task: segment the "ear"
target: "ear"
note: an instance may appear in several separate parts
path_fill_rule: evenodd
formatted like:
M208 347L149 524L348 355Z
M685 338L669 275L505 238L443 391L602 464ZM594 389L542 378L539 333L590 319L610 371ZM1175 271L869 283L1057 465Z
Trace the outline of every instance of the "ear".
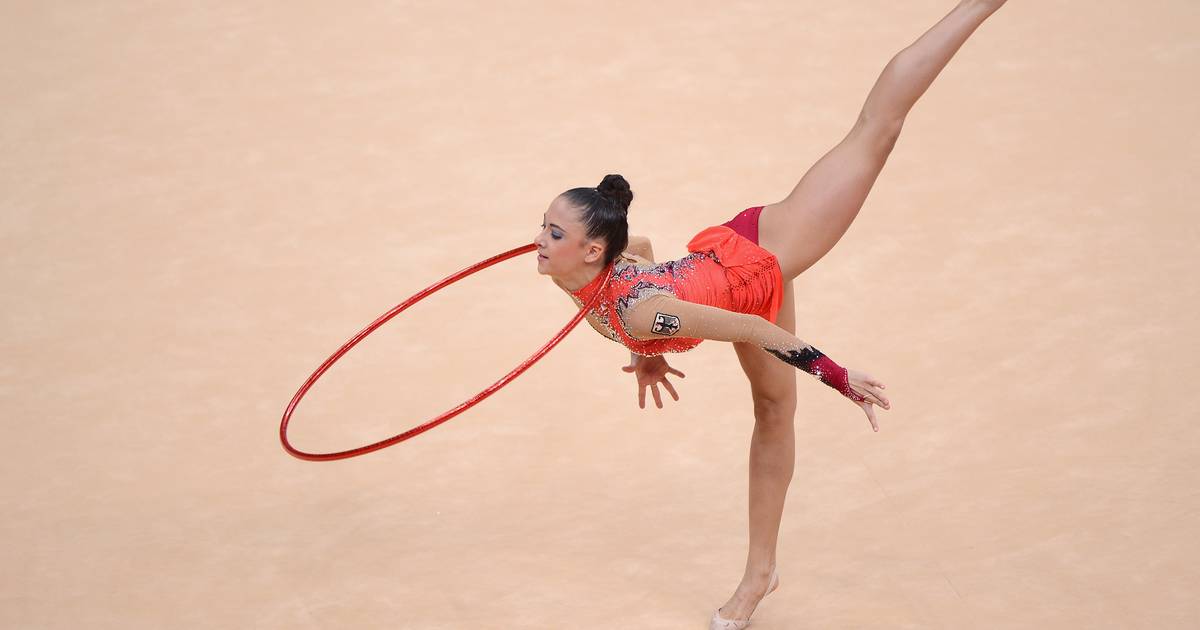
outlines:
M597 240L592 240L588 244L584 259L584 261L589 263L603 260L605 248L601 241Z

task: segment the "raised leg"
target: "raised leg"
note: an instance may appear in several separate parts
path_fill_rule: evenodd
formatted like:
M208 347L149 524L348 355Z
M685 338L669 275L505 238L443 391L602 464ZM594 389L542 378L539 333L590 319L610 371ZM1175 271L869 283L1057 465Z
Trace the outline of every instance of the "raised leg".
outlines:
M759 222L759 243L778 257L784 279L794 278L826 254L840 239L856 216L895 145L907 114L960 47L984 20L1004 4L1003 0L962 0L955 8L913 43L895 55L885 67L871 90L853 127L844 139L813 165L784 200L764 207Z
M778 536L786 495L794 471L795 455L794 417L797 405L796 389L797 370L752 344L738 342L733 344L742 367L750 382L754 408L755 424L751 439L749 469L749 548L743 578L734 593L719 610L722 616L729 619L748 619L766 592L771 572L775 568ZM784 298L776 323L795 335L795 308L791 281L784 282Z

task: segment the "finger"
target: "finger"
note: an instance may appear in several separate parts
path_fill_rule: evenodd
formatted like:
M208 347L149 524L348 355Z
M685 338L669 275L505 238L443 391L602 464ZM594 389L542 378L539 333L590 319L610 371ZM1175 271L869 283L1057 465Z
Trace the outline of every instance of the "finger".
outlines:
M668 373L671 373L677 375L681 377L685 377L684 373L683 373L677 369L673 368L668 368Z
M664 386L672 396L674 400L678 401L679 397L676 391L672 385L667 380L665 376L661 379Z
M869 401L886 409L890 408L890 405L882 394L882 393L875 390L869 385L862 386L861 394Z
M864 385L860 386L851 386L852 391L859 394L864 400L859 403L863 402L873 404L879 404L879 402L876 394L868 385Z
M872 427L873 431L878 432L879 428L872 407L869 405L864 409L868 417L870 423Z
M660 394L656 384L652 383L651 386L653 396L657 407L661 409L663 406Z
M639 392L638 396L639 400L639 407L644 410L645 406L645 385L641 385L639 388Z

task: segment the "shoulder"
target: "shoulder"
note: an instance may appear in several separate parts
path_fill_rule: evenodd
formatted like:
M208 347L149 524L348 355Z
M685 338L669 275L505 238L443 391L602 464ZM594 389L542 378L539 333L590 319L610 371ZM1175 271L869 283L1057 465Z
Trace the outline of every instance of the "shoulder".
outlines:
M656 291L639 295L630 296L628 300L617 300L615 311L621 322L621 327L629 337L643 341L670 335L663 335L664 330L660 325L656 331L655 320L659 319L665 303L679 300L667 291Z

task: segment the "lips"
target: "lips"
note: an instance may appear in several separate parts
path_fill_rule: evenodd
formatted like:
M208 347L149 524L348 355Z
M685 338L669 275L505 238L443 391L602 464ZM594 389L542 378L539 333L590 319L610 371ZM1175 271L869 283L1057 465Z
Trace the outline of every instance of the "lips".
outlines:
M539 253L538 256L539 259L547 259L549 258Z

